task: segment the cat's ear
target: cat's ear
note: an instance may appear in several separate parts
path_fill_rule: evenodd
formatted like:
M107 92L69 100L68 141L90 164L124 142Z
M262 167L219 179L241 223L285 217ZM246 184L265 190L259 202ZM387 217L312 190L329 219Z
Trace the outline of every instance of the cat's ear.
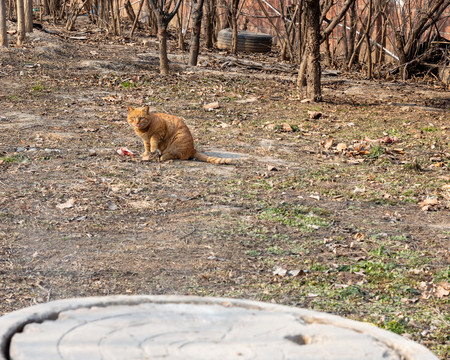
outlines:
M144 112L147 114L149 114L149 106L145 106L144 108Z
M130 106L127 107L128 112L130 112L134 109Z

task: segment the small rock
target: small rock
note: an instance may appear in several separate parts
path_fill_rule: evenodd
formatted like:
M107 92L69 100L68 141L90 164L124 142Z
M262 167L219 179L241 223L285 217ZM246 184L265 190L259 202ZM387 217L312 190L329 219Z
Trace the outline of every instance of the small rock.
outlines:
M90 149L88 153L89 156L96 156L97 154L97 153L94 149Z
M113 210L111 211L117 210L117 208L118 208L116 204L112 203L111 201L107 201L107 203L109 210Z
M212 110L220 108L220 106L219 102L212 102L214 103L209 103L204 105L203 108L206 111L212 111Z
M255 102L258 100L257 97L250 97L250 98L234 101L237 103L242 103L240 104Z
M270 123L271 124L266 124L263 126L264 128L272 131L276 129L277 125L276 127L276 124Z
M344 143L339 143L338 145L337 143L336 150L339 152L343 152L347 147L348 146Z
M322 113L317 111L308 111L308 115L310 119L319 119L322 115Z
M274 268L273 275L277 275L282 277L286 275L287 271L287 270L281 267L277 266Z
M150 46L155 44L155 41L151 39L144 39L142 42L143 46Z
M278 171L278 170L275 166L269 165L267 167L268 171Z
M293 130L293 129L291 125L287 123L283 123L282 126L282 130L286 132L292 132Z
M57 208L62 210L64 209L68 209L73 207L74 205L74 199L71 198L64 203L63 203L56 205Z

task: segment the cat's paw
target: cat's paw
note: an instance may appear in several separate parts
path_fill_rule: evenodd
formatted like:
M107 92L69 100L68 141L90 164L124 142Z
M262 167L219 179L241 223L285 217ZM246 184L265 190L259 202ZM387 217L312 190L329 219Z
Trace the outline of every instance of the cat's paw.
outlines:
M161 156L162 154L162 152L158 149L154 150L156 151L152 151L152 154L156 154L157 156Z
M144 161L149 161L150 159L150 155L146 154L147 155L142 154L141 156L141 160Z

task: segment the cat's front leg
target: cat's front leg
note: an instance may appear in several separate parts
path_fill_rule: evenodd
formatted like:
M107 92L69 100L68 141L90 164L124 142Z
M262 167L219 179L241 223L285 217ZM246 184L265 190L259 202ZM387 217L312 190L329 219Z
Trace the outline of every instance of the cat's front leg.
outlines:
M152 154L157 153L158 157L159 156L162 154L158 147L159 145L159 139L157 137L153 136L150 140L150 150Z
M144 141L144 144L145 152L141 154L141 159L146 161L150 160L150 154L151 146L149 142L148 141Z

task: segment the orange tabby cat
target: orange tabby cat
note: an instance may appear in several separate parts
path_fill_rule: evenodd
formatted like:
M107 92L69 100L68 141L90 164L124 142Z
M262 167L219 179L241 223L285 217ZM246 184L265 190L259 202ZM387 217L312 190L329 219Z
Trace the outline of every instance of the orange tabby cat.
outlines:
M193 158L198 160L216 164L230 164L233 160L231 159L212 157L206 155L195 150L193 142L193 138L186 124L179 118L175 116L163 113L151 113L148 106L141 108L136 108L128 107L128 112L127 121L134 129L137 135L143 139L145 151L141 156L143 160L150 160L150 153L158 152L160 156L160 160L163 161L174 159L179 159L183 160Z

